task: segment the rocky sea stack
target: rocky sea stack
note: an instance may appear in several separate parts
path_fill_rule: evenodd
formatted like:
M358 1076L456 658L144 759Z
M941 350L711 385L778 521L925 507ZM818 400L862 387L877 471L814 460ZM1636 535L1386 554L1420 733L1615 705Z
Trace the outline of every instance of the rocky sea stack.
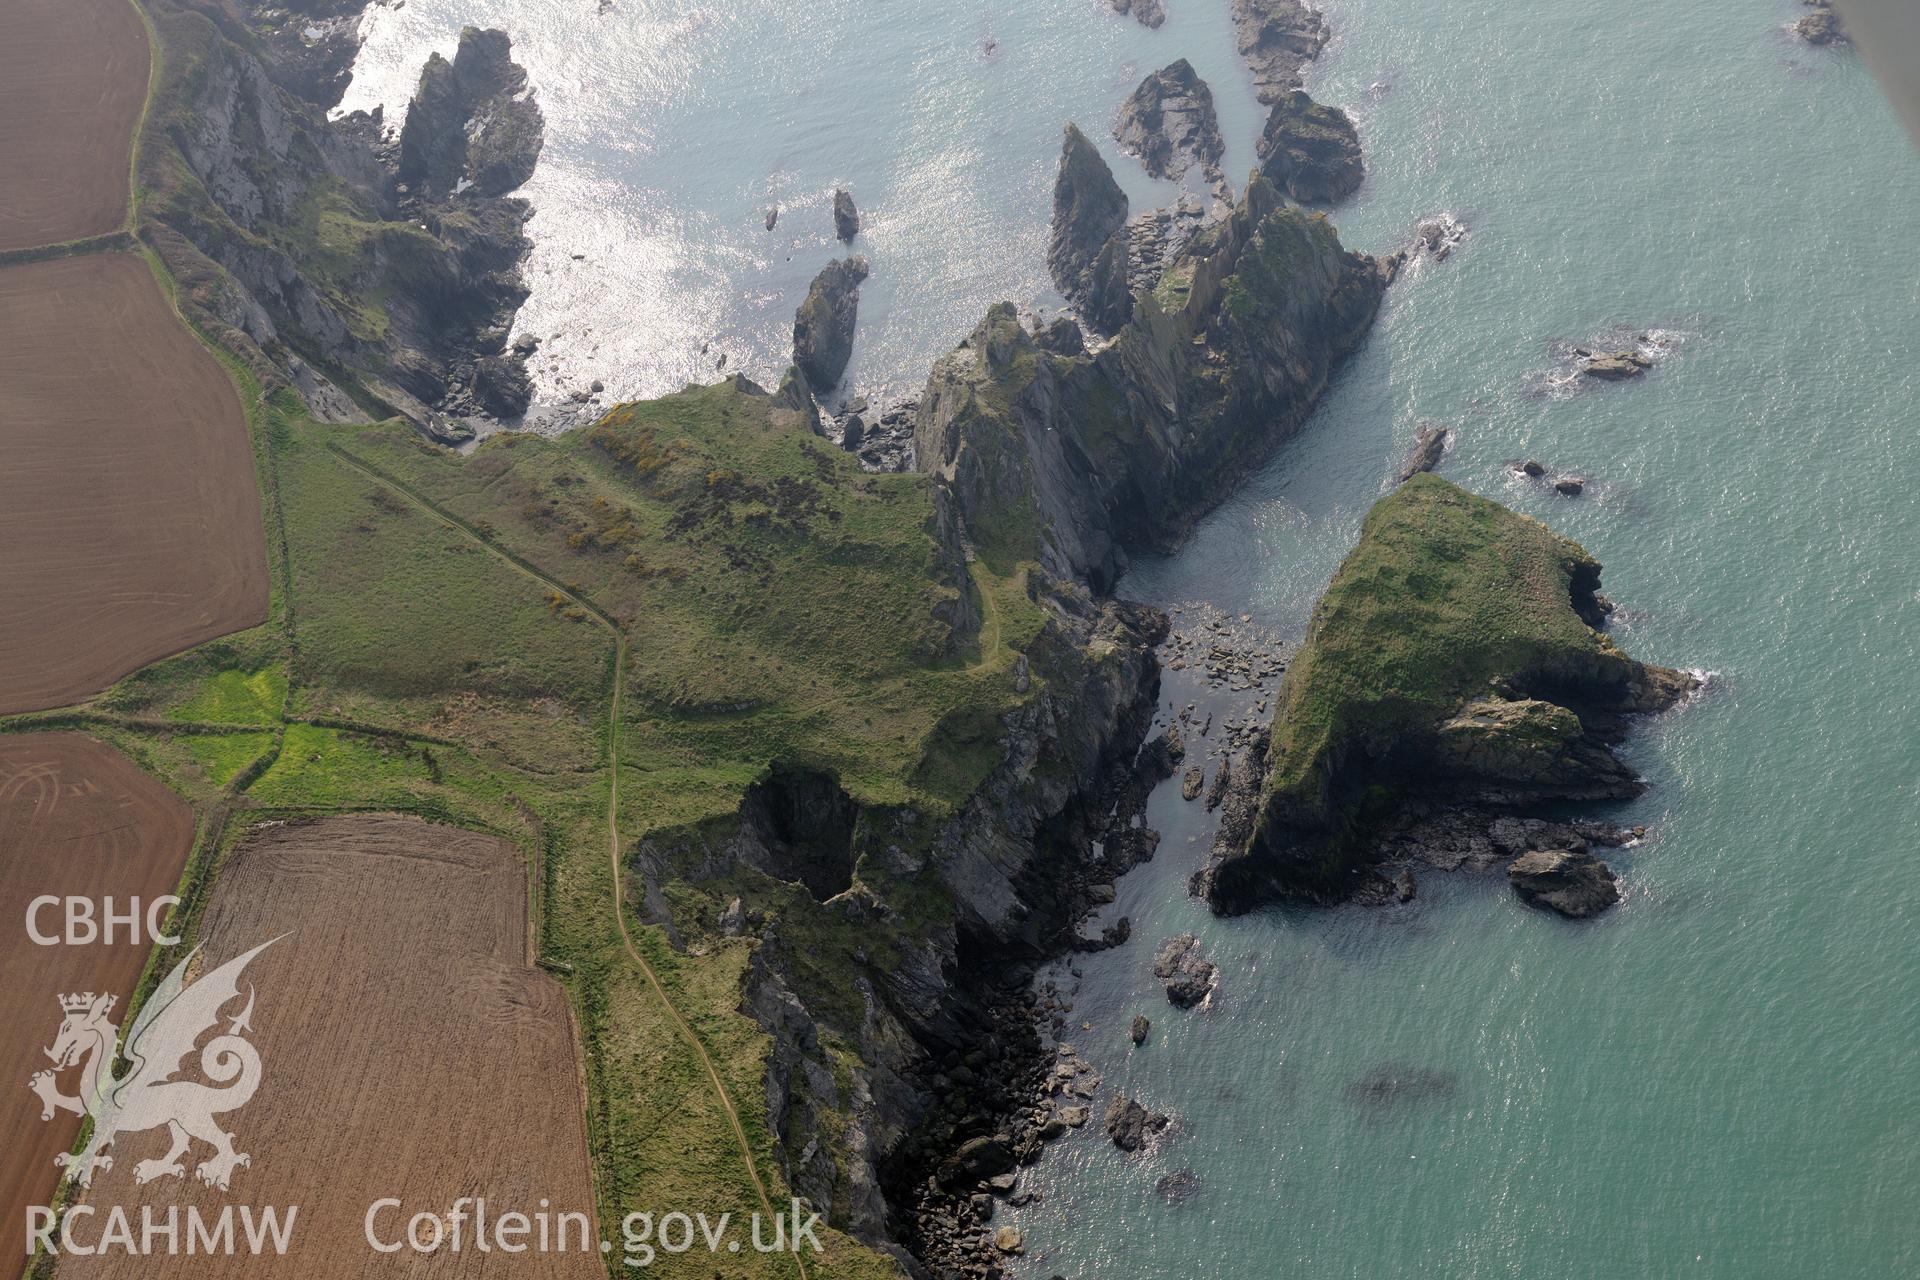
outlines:
M838 387L850 359L856 330L859 290L870 272L865 258L857 255L844 259L836 259L817 275L796 315L794 326L794 361L813 391L823 395Z
M1046 263L1059 292L1076 306L1087 326L1105 335L1116 331L1131 316L1128 240L1124 233L1128 210L1128 200L1096 146L1071 122L1067 127L1054 191L1051 233Z
M1216 187L1225 182L1219 166L1225 150L1210 89L1184 58L1147 77L1124 104L1114 124L1113 135L1124 151L1139 158L1149 176L1179 181L1196 166Z
M1259 102L1273 104L1300 86L1300 69L1316 58L1331 36L1328 25L1319 12L1300 0L1232 0L1231 10L1239 49L1253 75Z
M1251 830L1243 847L1219 852L1200 884L1215 911L1234 914L1273 897L1337 902L1363 890L1381 853L1376 839L1412 806L1435 801L1512 813L1555 803L1626 799L1645 785L1610 749L1625 735L1624 714L1669 708L1698 684L1691 674L1636 662L1598 630L1610 606L1598 594L1601 567L1581 547L1538 523L1429 474L1418 474L1373 507L1358 545L1342 565L1313 615L1306 641L1285 678Z
M1357 132L1350 118L1340 109L1317 103L1306 92L1293 91L1275 103L1256 148L1263 174L1294 199L1309 203L1335 203L1357 192L1364 178L1364 165Z

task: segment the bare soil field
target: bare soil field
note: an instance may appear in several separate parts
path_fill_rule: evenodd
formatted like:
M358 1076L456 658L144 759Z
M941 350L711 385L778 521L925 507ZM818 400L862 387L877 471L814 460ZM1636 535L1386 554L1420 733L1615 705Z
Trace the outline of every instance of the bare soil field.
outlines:
M149 80L149 52L145 27L129 0L8 0L0 6L0 175L0 252L73 240L114 231L122 225L129 197L130 146Z
M131 995L148 952L145 942L86 946L41 946L31 941L25 924L28 904L41 895L113 897L122 908L130 897L148 901L174 891L190 849L195 822L186 804L112 748L78 733L0 735L0 974L0 1025L8 1029L0 1048L0 1130L8 1139L0 1149L0 1255L16 1268L23 1256L25 1207L49 1204L58 1176L53 1157L71 1147L79 1129L78 1117L62 1113L43 1123L40 1100L25 1087L30 1076L50 1065L43 1051L52 1045L63 1015L58 996L88 992ZM43 934L63 932L61 913L45 909L36 920Z
M85 699L141 665L265 620L269 598L258 484L243 411L225 372L177 319L143 260L127 254L105 253L0 268L0 549L0 655L0 714L55 707Z
M459 1251L377 1253L366 1244L364 1220L374 1201L397 1196L405 1207L375 1220L381 1238L396 1241L416 1212L446 1216L459 1196L485 1197L488 1214L577 1211L593 1215L581 1085L569 1006L560 985L528 963L526 870L517 848L497 838L397 816L352 816L260 828L226 859L200 931L206 970L279 937L246 968L239 992L257 991L251 1038L263 1065L252 1102L219 1118L251 1163L235 1170L228 1194L200 1185L193 1171L209 1149L195 1142L183 1179L166 1175L142 1187L131 1177L135 1161L165 1155L168 1140L161 1131L125 1135L113 1169L98 1178L90 1202L102 1213L119 1204L138 1222L138 1204L195 1206L208 1217L225 1205L300 1206L292 1246L284 1257L65 1258L60 1277L236 1277L491 1276L605 1276L594 1233L592 1254L478 1253L468 1222Z

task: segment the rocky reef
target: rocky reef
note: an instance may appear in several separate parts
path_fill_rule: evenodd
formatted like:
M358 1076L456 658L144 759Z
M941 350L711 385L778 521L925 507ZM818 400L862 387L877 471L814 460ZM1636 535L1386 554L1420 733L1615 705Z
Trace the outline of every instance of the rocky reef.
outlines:
M1823 45L1846 42L1848 37L1840 16L1831 6L1831 0L1803 0L1804 4L1812 7L1812 11L1797 20L1794 26L1795 33L1810 44Z
M468 437L467 416L516 417L531 394L522 353L506 349L507 333L527 291L521 276L528 204L512 194L533 172L542 145L542 117L504 32L466 29L451 61L435 54L423 71L407 124L395 140L377 113L330 118L358 44L353 33L360 5L343 0L308 0L294 10L230 5L219 23L188 0L156 0L150 11L166 56L140 154L144 217L139 232L180 283L183 311L247 363L269 387L292 386L320 418L344 421L397 413L442 441Z
M1135 296L1132 318L1107 345L1086 355L1059 355L1044 348L1008 304L994 308L966 343L935 366L922 402L915 446L920 464L950 486L969 536L985 553L1037 560L1056 576L1106 589L1126 563L1125 548L1165 548L1179 541L1193 520L1302 424L1340 360L1364 339L1396 262L1345 251L1331 223L1285 204L1273 187L1256 176L1233 213L1196 236L1151 291Z
M1129 203L1096 147L1075 124L1067 124L1055 186L1047 266L1057 289L1076 307L1086 325L1100 333L1110 334L1126 323L1132 312L1128 240L1124 233Z
M1123 105L1113 127L1113 136L1124 151L1139 158L1149 176L1179 181L1196 168L1217 191L1224 191L1225 181L1220 165L1224 149L1211 90L1186 59L1181 59L1147 77Z
M1626 715L1671 707L1698 684L1694 676L1632 660L1599 630L1610 607L1598 593L1601 567L1583 549L1540 524L1429 474L1418 474L1376 505L1313 616L1306 641L1286 676L1250 821L1204 871L1199 886L1216 912L1236 914L1274 897L1336 902L1367 891L1397 832L1435 803L1471 813L1522 814L1545 805L1631 798L1645 785L1611 749L1626 734Z
M1301 86L1300 69L1318 56L1330 37L1330 29L1321 14L1301 0L1232 0L1231 12L1236 32L1236 43L1254 78L1257 96L1262 104L1273 104Z
M817 394L826 395L839 385L851 356L856 327L859 289L870 273L866 259L858 255L834 260L815 277L796 315L793 332L794 363L805 376L808 386Z
M1150 29L1157 29L1164 23L1166 16L1163 0L1108 0L1112 8L1118 13L1131 16Z
M1364 166L1357 133L1351 120L1342 110L1315 102L1307 93L1295 90L1275 101L1256 147L1263 175L1297 201L1309 203L1335 203L1357 192L1364 178Z

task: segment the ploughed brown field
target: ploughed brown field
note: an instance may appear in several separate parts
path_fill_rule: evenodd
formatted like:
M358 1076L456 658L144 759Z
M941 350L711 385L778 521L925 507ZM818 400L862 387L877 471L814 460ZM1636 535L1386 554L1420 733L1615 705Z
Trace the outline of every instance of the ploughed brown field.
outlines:
M594 1212L579 1075L569 1006L560 985L528 963L526 870L518 850L498 838L394 816L353 816L258 828L228 856L202 920L202 973L277 937L248 967L220 1030L255 991L251 1038L263 1068L253 1101L218 1118L251 1163L236 1169L227 1194L202 1186L193 1174L210 1149L195 1143L183 1176L135 1185L135 1162L166 1155L168 1139L161 1129L121 1136L112 1170L98 1176L89 1201L102 1216L123 1205L138 1232L141 1205L195 1207L208 1222L226 1205L299 1207L290 1247L284 1257L66 1257L61 1277L239 1277L490 1276L502 1271L531 1276L603 1277L596 1227L583 1254L576 1229L567 1254L476 1252L468 1225L459 1251L377 1253L365 1243L365 1218L374 1201L397 1196L405 1207L375 1220L382 1240L397 1241L416 1212L446 1216L459 1196L485 1197L490 1218L510 1212Z
M149 51L144 25L129 0L7 0L0 4L0 176L0 251L64 242L115 231L123 224L129 197L130 147L149 81Z
M269 595L255 464L241 406L223 370L178 320L143 260L130 254L104 253L0 268L0 587L0 714L79 702L148 662L264 621Z
M111 895L122 912L136 896L144 904L174 891L191 847L195 821L186 804L112 748L78 733L0 734L0 974L0 1026L7 1029L0 1051L0 1207L0 1270L11 1276L23 1257L26 1206L50 1204L59 1175L53 1157L71 1148L79 1130L79 1118L64 1112L43 1123L40 1100L25 1087L32 1074L51 1066L43 1051L53 1045L62 1016L60 995L113 992L122 999L112 1018L119 1022L150 948L144 943L117 938L115 945L35 945L26 928L27 905L42 895L102 899ZM63 912L46 908L36 920L43 935L64 933Z

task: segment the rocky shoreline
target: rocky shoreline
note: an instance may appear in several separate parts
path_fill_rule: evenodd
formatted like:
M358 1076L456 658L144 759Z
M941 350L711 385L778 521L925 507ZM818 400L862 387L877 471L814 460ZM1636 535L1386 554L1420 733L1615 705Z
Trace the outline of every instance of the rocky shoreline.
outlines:
M332 118L357 54L361 0L297 0L288 6L238 5L235 20L215 25L189 0L157 0L151 12L167 58L142 157L142 178L150 192L139 233L180 281L182 310L242 359L270 389L290 385L322 421L356 421L397 413L443 444L471 439L474 420L516 420L530 403L529 344L508 348L508 332L528 291L522 275L529 204L513 193L532 175L545 137L541 110L504 32L467 28L452 60L433 54L423 68L405 127L395 134L377 111Z

